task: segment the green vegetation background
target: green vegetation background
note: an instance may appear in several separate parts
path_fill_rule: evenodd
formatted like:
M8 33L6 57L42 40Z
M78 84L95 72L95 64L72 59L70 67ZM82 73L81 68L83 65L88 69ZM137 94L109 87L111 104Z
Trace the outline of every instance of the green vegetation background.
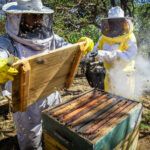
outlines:
M54 17L54 23L53 28L55 33L64 38L64 40L68 41L71 43L76 43L80 37L85 36L89 37L93 39L95 43L97 42L99 37L101 34L100 30L101 28L100 23L102 18L107 17L108 10L113 6L115 6L119 5L125 12L125 16L130 16L134 18L134 24L135 28L134 32L136 36L137 40L138 46L139 51L145 52L149 52L150 50L150 1L148 0L43 0L43 2L46 6L51 8L55 10ZM5 27L4 29L5 19L0 19L0 34L6 33L5 32Z

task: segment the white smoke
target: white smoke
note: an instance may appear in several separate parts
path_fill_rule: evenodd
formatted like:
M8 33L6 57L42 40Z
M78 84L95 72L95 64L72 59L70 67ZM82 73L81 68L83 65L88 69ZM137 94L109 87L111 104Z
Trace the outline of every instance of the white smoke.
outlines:
M119 63L115 65L109 72L110 83L109 81L108 81L111 88L110 92L115 94L118 95L128 98L133 98L134 81L135 80L132 80L133 73L124 73L123 69L122 71L123 68ZM131 76L131 78L128 77Z
M147 59L147 58L140 55L138 55L135 60L135 74L130 73L126 73L126 75L122 70L122 66L119 65L121 64L116 64L114 68L109 71L109 75L111 82L112 85L114 85L114 87L112 87L111 92L124 97L138 100L145 90L150 90L150 60ZM133 91L132 89L134 89L134 93ZM129 77L130 75L130 79ZM135 77L135 81L134 79Z
M135 96L139 97L145 92L143 91L150 90L150 60L148 60L148 58L141 55L139 55L136 57L135 72Z

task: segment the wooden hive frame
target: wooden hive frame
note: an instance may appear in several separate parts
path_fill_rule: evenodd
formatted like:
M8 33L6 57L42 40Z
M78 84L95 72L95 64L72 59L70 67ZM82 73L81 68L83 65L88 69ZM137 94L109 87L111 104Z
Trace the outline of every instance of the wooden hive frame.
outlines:
M21 111L21 112L25 111L28 106L34 103L39 100L44 98L51 94L53 92L62 88L69 88L72 83L74 77L81 59L84 46L85 42L74 44L67 46L63 47L53 51L50 51L38 54L18 61L17 63L13 64L13 67L17 69L19 71L18 75L16 75L14 80L12 83L12 104L13 112Z

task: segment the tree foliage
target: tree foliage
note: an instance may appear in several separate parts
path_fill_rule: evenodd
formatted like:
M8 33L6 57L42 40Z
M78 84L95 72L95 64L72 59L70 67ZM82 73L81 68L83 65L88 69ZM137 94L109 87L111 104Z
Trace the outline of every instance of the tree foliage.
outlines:
M85 36L91 37L96 43L101 33L100 31L101 27L100 23L102 18L107 17L107 14L110 8L114 6L120 6L124 11L126 16L134 17L135 32L137 39L139 50L146 51L150 51L150 1L148 0L54 0L48 1L50 0L44 0L44 3L48 5L55 10L54 17L54 31L65 39L72 43L75 43L80 37Z
M149 3L146 1L142 1L137 7L137 3L136 5L135 20L135 28L136 26L135 30L138 43L139 49L142 50L150 52L150 1Z
M55 10L54 17L54 27L53 25L54 32L62 37L67 41L73 43L77 42L78 39L83 36L87 36L93 39L95 43L97 42L99 37L101 34L100 29L101 31L101 19L108 16L107 15L107 14L110 8L114 6L120 6L124 11L126 16L129 16L134 18L135 33L137 40L139 51L144 51L149 52L150 50L150 0L43 0L43 2L46 6L51 8ZM3 26L4 26L3 20L1 20L1 32L0 34L2 34L4 30ZM14 0L5 0L9 2Z

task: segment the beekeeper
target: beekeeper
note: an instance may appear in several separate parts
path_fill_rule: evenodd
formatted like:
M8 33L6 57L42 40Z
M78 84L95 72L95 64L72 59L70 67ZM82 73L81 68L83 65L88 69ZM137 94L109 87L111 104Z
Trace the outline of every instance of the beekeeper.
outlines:
M134 94L134 71L135 71L134 67L135 63L134 59L137 52L137 48L136 39L134 35L133 30L134 28L130 17L124 17L124 11L118 6L111 8L108 13L108 18L103 18L101 24L102 24L101 28L102 35L99 39L98 43L94 46L93 52L98 52L98 53L97 57L99 61L103 61L106 72L104 83L105 92L106 91L107 91L111 93L123 96L129 98L133 98Z
M8 57L12 54L20 59L41 53L42 52L53 50L69 44L57 35L53 33L52 25L53 23L53 13L54 11L48 8L43 6L41 0L29 0L31 1L23 0L17 0L17 2L8 3L3 6L3 10L6 14L7 18L5 27L6 29L6 33L0 37L0 83L2 84L8 81L5 85L5 90L2 92L8 95L11 90L11 82L7 80L13 80L13 75L16 75L18 71L8 65ZM53 105L57 104L61 102L61 98L59 92L57 91L52 94L45 99L39 101L33 104L27 108L27 111L23 112L19 112L13 113L13 118L17 128L17 136L20 148L22 150L36 149L41 150L42 148L41 138L42 136L42 127L41 112L45 109ZM82 41L86 41L84 52L90 49L92 50L94 45L91 39L85 37L80 39Z

